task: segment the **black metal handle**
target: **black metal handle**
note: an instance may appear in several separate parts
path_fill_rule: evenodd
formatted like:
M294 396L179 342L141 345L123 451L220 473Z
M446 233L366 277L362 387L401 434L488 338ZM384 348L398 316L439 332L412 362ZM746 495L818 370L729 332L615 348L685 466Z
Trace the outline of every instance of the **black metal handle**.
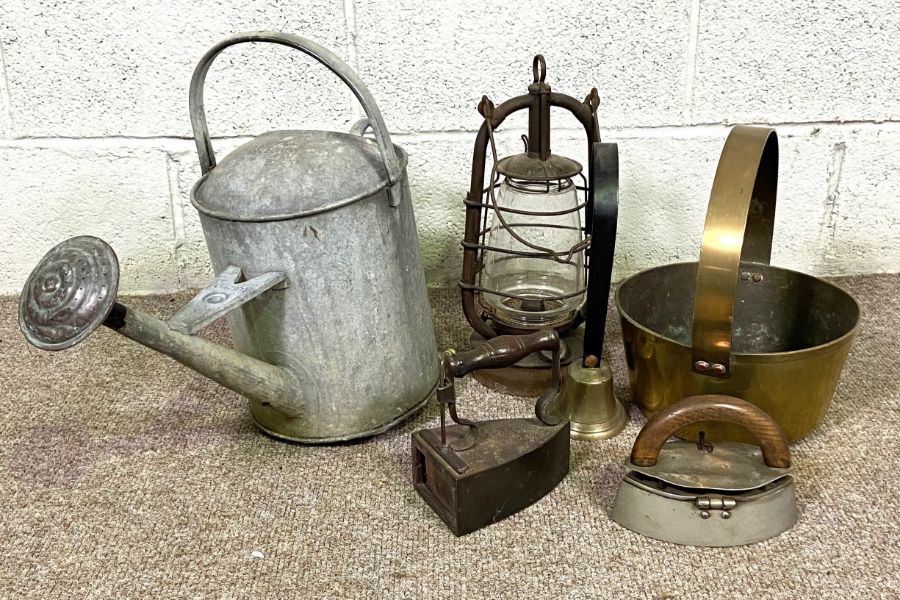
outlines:
M591 244L589 250L589 269L585 307L586 320L584 342L583 363L584 367L593 368L599 364L604 340L607 309L614 255L617 225L619 177L617 144L597 142L592 146L592 190L593 196L592 209Z
M535 352L543 350L555 350L559 349L560 338L555 330L541 330L534 333L525 335L503 335L480 343L472 349L454 354L449 357L449 365L454 377L459 378L474 370L508 367Z

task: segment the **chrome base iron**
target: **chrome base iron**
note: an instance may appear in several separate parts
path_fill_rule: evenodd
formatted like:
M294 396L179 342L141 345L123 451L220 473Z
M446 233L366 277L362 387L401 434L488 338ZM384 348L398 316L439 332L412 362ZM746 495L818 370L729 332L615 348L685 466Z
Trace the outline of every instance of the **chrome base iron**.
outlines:
M687 545L720 547L744 545L772 538L792 527L798 517L790 454L785 434L769 415L749 402L725 395L703 395L686 398L657 413L644 427L635 441L628 466L630 470L621 483L611 514L612 519L628 529L655 539ZM708 443L702 433L696 443L678 440L665 442L682 428L703 421L718 421L739 425L757 438L760 447L737 442Z
M438 386L438 400L441 406L441 424L439 428L418 431L412 434L413 480L416 490L457 536L464 535L501 520L529 506L550 492L568 474L570 450L568 422L553 416L551 404L558 395L560 378L559 337L554 330L544 330L523 336L498 336L463 353L445 352L441 359L441 380ZM527 355L542 350L552 351L552 384L536 402L534 418L504 419L476 422L460 417L456 409L455 379L475 370L507 366ZM446 425L447 411L455 425Z

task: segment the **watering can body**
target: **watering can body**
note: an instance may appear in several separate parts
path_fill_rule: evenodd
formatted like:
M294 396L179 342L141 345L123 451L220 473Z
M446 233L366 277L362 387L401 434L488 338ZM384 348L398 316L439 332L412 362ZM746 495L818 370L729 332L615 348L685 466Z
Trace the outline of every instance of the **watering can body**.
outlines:
M250 398L250 409L257 424L269 434L297 441L336 441L378 433L420 408L432 393L437 381L438 358L406 175L401 179L402 194L398 206L391 206L387 186L346 205L320 212L314 208L283 219L262 221L245 219L249 215L208 215L196 197L208 180L200 179L193 194L215 273L221 273L231 265L240 267L246 280L270 271L285 273L284 282L226 315L236 350L289 371L297 380L296 416L287 415L263 400ZM375 145L359 136L321 132L275 132L281 136L309 137L308 144L323 136L341 144ZM229 167L229 155L217 169Z
M338 441L378 433L410 415L425 403L436 386L438 361L406 170L406 154L392 143L376 103L356 74L339 58L309 40L272 31L233 35L208 51L197 66L191 84L191 117L203 175L191 191L191 203L197 208L214 270L218 274L233 265L241 269L246 280L267 272L284 273L284 282L226 315L237 351L285 369L294 376L299 393L290 416L263 401L251 399L251 412L261 428L272 435L298 441ZM300 50L329 68L352 90L368 116L349 133L321 131L274 131L258 136L216 164L203 109L203 81L214 59L224 49L243 42L269 42ZM370 126L375 139L362 136Z
M19 319L22 332L33 345L46 350L63 350L81 341L102 324L135 341L167 355L248 398L254 419L265 432L285 440L325 444L377 434L406 418L425 404L438 384L438 359L406 170L406 153L393 145L376 103L358 76L334 54L305 38L276 32L250 32L228 37L207 52L196 67L190 89L191 119L203 174L191 191L191 201L199 213L216 279L166 322L116 302L119 267L114 250L103 241L86 235L66 240L47 253L28 278L20 300ZM300 50L326 66L350 87L367 114L349 133L318 131L272 131L243 144L217 165L206 121L203 97L205 77L215 57L227 47L246 42L269 42ZM195 334L220 317L228 320L235 349L219 346ZM375 139L362 135L370 127Z

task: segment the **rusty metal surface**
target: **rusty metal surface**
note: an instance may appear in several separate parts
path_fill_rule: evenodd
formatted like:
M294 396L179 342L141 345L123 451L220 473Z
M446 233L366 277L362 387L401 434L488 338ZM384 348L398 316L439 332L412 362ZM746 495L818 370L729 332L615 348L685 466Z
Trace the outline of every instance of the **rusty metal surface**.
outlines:
M569 471L569 422L555 416L553 406L558 397L560 382L560 339L555 330L546 329L523 336L497 336L461 353L449 350L442 354L441 363L442 376L438 386L438 400L440 404L440 428L417 431L411 437L414 487L457 536L491 524L530 505L554 488ZM540 350L552 350L552 380L535 404L535 419L506 419L478 422L460 417L457 411L455 379L473 371L502 368ZM447 426L445 415L447 409L455 425Z
M477 135L475 143L470 188L465 200L466 210L466 220L463 244L463 269L460 283L463 311L467 320L476 332L487 339L501 333L524 333L525 330L508 327L490 321L489 315L482 314L476 304L476 295L487 292L477 283L477 276L483 265L482 257L484 242L483 238L485 209L489 206L495 207L496 203L490 204L483 199L485 192L493 190L493 183L486 189L484 183L486 169L488 145L494 131L514 112L529 108L529 133L526 154L538 160L550 158L549 135L549 108L555 106L569 111L583 126L588 139L588 157L592 154L591 143L600 141L599 128L596 117L598 97L594 88L582 103L570 96L552 92L544 80L546 76L546 63L539 54L533 61L534 82L529 86L529 93L512 98L496 106L485 96L479 104L479 111L485 119ZM557 326L560 331L570 327L573 323L564 323ZM585 209L589 221L591 217L591 209L588 205Z
M576 161L567 157L559 155L551 155L545 159L533 156L531 152L527 152L505 157L497 161L496 169L498 174L522 181L558 181L575 177L582 172L582 165Z
M102 240L88 235L69 239L52 248L35 267L26 281L19 303L19 326L26 339L35 346L44 350L61 350L77 344L88 336L106 320L114 305L118 287L119 267L117 258L111 247Z
M501 520L529 506L553 490L568 473L570 448L568 421L551 427L533 418L529 419L504 419L479 422L480 442L463 451L453 453L457 459L450 463L438 449L440 445L439 428L412 433L413 483L418 493L458 537ZM462 424L448 427L448 436L467 435L469 431Z

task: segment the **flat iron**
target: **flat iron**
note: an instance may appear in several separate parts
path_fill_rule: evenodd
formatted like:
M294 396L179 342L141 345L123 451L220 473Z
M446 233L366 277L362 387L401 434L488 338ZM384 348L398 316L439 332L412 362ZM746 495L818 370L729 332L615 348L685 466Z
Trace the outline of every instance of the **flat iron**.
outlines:
M791 458L786 436L776 422L760 408L744 400L724 395L700 395L686 398L660 411L649 420L635 440L628 465L629 469L619 488L611 514L613 520L628 529L655 539L687 545L720 547L744 545L772 538L791 528L798 518L795 485L791 472ZM714 446L705 441L702 431L696 443L684 441L665 441L684 427L702 421L724 421L742 426L757 439L759 446L734 442L717 442Z
M551 415L550 405L558 395L560 383L560 339L554 330L542 330L531 334L498 336L464 352L445 351L441 358L441 378L436 392L440 407L440 427L414 432L411 437L414 488L457 536L464 535L501 520L529 506L547 494L565 477L569 469L569 422ZM492 420L476 422L460 417L456 409L455 379L477 369L506 367L537 351L552 351L552 369L550 385L535 403L535 417ZM446 412L455 424L446 424Z

